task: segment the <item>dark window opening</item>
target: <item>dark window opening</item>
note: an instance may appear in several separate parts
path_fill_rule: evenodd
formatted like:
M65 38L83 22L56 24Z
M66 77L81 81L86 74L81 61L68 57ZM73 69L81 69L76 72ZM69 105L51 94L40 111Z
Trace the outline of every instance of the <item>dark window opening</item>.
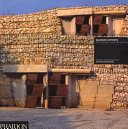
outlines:
M36 84L43 84L43 78L44 74L38 74Z
M76 24L76 34L80 33L81 31L81 26L83 25Z
M87 16L84 16L84 24L89 24L89 20L90 16L89 15L85 15Z
M103 16L101 24L106 24L106 16Z
M89 20L90 16L89 15L86 15L82 16L76 16L76 34L79 35L86 36L90 33L90 29Z
M107 31L108 25L106 23L106 16L99 15L95 15L93 18L93 35L98 36L106 36L107 35Z
M37 107L41 107L41 97L37 97L36 106Z
M93 34L98 33L99 27L99 25L93 25L93 33L95 33Z

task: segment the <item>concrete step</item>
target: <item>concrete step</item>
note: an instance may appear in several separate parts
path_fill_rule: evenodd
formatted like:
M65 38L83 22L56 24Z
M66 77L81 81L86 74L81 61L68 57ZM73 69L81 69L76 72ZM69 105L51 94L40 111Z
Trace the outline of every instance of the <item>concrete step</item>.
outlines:
M111 106L110 102L95 102L95 108L98 109L107 109L111 108Z

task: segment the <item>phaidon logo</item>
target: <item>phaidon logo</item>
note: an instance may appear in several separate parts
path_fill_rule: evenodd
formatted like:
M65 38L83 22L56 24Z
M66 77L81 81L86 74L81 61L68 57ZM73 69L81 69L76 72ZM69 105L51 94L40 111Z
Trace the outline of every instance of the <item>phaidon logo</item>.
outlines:
M0 121L0 129L29 129L29 126L27 121Z

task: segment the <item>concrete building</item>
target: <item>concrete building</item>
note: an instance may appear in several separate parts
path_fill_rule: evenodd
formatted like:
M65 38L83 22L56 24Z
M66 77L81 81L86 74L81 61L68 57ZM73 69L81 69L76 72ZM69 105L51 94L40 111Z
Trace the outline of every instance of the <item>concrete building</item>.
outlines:
M128 108L128 64L94 64L94 37L105 37L109 38L114 37L128 37L128 17L127 13L128 9L128 5L120 5L118 6L90 7L56 8L58 9L49 10L31 14L23 15L1 16L0 19L0 63L1 67L0 88L0 106L7 106L32 107L40 106L54 108L69 107L100 108L106 109L113 108Z

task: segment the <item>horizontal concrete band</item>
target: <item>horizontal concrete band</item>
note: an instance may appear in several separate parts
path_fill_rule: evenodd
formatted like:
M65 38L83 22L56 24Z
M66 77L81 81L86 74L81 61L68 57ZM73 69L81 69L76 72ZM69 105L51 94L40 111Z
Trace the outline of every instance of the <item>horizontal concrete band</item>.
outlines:
M57 11L57 16L61 16L59 17L64 16L68 16L81 15L85 15L98 14L126 14L126 13L125 9L124 11L120 10L122 11L118 10L120 11L93 11L92 8L88 8L82 9L84 8L80 9L70 9L64 10L66 9L62 10L64 9L60 10Z
M3 72L6 73L31 73L29 72L33 73L37 73L50 72L59 72L62 73L60 72L65 73L90 73L90 70L88 69L48 69L48 66L46 65L4 65L3 68Z
M95 14L126 14L126 11L97 11L95 12L93 13Z
M90 14L91 16L92 12L92 8L88 8L82 9L84 8L80 9L70 9L64 10L66 9L62 10L62 9L57 11L57 16L67 16L80 15L89 15Z
M40 73L44 72L48 72L47 68L48 70L47 65L4 65L3 68L3 72L6 73L34 73L34 72L38 73L36 72Z
M48 72L56 72L69 73L81 73L82 74L83 73L87 74L85 73L90 73L90 69L48 69Z

